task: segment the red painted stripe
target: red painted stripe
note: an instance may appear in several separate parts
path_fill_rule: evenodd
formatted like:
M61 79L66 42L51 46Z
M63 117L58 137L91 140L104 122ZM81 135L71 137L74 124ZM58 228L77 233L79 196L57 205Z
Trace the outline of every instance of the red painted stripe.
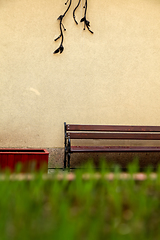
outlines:
M1 159L1 169L4 170L7 168L8 164L8 155L2 154Z
M8 164L11 171L12 173L15 169L15 162L14 155L13 154L9 154L8 157Z

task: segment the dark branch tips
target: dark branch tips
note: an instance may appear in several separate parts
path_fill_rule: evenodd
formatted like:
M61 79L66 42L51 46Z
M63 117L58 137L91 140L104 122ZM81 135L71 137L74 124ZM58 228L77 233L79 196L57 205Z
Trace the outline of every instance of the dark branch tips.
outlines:
M60 28L60 35L55 39L53 40L56 41L61 38L61 42L59 48L58 48L52 53L55 54L59 53L61 54L64 50L63 44L64 38L64 36L63 31L67 31L66 30L64 26L62 20L63 22L63 19L68 11L72 3L72 0L66 0L65 5L67 5L69 1L69 4L66 10L63 15L61 15L56 19L61 21L59 22ZM83 30L85 30L87 28L89 32L93 34L93 33L90 28L90 22L86 19L87 9L87 0L85 0L85 5L82 7L85 9L84 12L84 16L80 21L80 22L84 22L84 26ZM77 22L75 14L76 10L79 6L82 1L83 0L78 0L78 4L76 6L73 11L73 18L76 24L78 25L78 22Z
M82 22L86 21L85 17L84 17L79 21Z
M59 48L57 49L52 53L55 54L59 53L60 49L59 51Z
M62 53L64 49L63 45L60 45L60 47L56 49L53 53L54 54L60 53L61 54Z
M61 15L56 19L58 20L62 20L63 19L63 15Z
M59 49L60 50L60 54L63 52L64 48L62 45L61 45Z

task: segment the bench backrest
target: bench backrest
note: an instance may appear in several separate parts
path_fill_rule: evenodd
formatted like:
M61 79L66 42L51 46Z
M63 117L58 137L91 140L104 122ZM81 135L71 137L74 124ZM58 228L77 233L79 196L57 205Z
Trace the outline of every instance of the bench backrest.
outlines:
M135 126L115 125L86 125L68 124L64 123L65 125L65 135L67 138L74 139L121 139L140 140L160 140L160 126Z

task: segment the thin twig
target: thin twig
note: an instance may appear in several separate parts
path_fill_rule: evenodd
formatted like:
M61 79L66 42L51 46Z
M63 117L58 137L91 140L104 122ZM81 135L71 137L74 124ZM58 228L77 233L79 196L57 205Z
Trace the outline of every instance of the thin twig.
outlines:
M71 5L72 1L73 0L70 0L70 3L69 3L68 7L64 13L64 14L59 16L57 20L60 20L60 35L54 40L56 41L61 38L61 42L59 47L53 52L54 54L59 53L61 54L62 53L64 49L63 45L64 37L63 30L66 31L66 30L62 22L63 20L63 19L68 11ZM69 1L69 0L66 0L68 1L64 4L67 5Z
M82 0L79 0L79 1L73 12L73 17L76 24L78 25L78 23L75 17L75 12L79 6L81 1Z
M93 31L91 31L90 26L90 22L86 19L87 9L87 0L85 0L85 4L84 8L85 8L84 16L80 21L80 22L84 22L84 31L86 26L87 28L93 35Z

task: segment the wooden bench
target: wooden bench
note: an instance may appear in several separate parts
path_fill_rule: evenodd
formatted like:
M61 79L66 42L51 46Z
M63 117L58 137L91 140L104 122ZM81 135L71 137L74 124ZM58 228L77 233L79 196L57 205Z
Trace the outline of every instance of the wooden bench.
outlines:
M82 139L80 140L89 139L99 139L130 140L160 140L160 126L136 126L114 125L86 125L68 124L64 123L65 140L64 145L65 143L64 160L64 169L67 165L70 169L70 157L71 153L98 152L160 152L160 146L141 146L139 143L139 146L72 146L71 139Z

